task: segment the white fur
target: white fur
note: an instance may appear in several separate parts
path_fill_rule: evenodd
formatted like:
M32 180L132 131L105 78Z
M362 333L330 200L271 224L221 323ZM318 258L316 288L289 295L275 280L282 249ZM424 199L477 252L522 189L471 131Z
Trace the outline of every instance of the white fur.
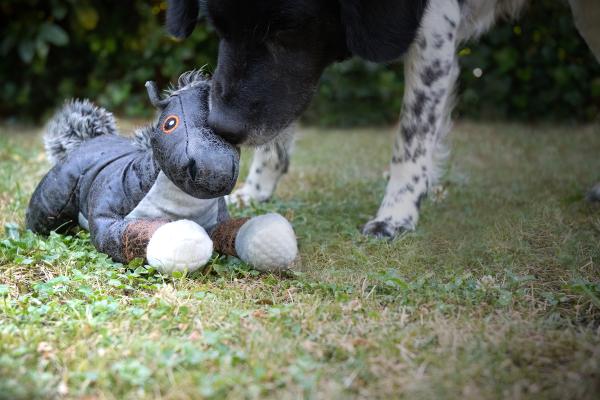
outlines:
M289 155L292 150L295 127L292 125L279 135L276 143L271 143L264 146L258 147L255 151L248 175L242 187L238 189L226 198L227 203L239 206L244 206L249 204L254 201L258 202L262 202L270 199L274 192L280 179L287 171Z
M236 238L235 246L237 254L241 259L260 271L273 272L287 269L296 257L298 252L296 236L291 225L285 218L278 214L271 213L252 218L241 227Z
M163 225L157 230L151 238L147 247L146 259L149 265L155 268L160 272L169 274L178 271L182 272L185 271L193 272L206 264L212 255L213 251L213 242L203 228L195 222L188 220L180 220Z

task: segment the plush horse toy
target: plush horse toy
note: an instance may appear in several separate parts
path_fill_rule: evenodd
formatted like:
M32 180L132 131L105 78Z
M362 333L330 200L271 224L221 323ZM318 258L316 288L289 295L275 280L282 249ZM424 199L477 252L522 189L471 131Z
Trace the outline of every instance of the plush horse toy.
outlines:
M161 98L153 81L146 84L150 100L160 113L156 123L136 131L134 138L119 136L112 114L86 101L69 101L49 122L44 138L48 157L54 165L35 190L27 211L26 226L36 233L47 234L52 230L64 231L78 224L89 231L93 243L98 250L107 254L116 261L126 263L136 258L145 258L148 264L165 273L176 271L194 271L207 263L215 249L219 253L238 257L258 270L271 271L287 269L297 255L296 237L290 223L279 214L268 214L252 218L230 219L223 196L231 192L237 179L239 167L239 150L212 132L207 123L210 82L199 73L192 71L181 76L176 87L167 92L167 98Z

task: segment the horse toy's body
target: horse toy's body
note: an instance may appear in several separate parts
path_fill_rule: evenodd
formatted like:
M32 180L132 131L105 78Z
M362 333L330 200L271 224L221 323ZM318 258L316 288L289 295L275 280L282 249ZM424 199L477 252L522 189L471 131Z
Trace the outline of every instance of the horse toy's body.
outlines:
M248 219L230 219L223 197L233 189L238 176L239 151L214 133L207 125L209 82L198 73L187 73L180 78L178 87L170 91L168 97L161 100L154 84L149 82L147 86L151 101L161 112L156 124L137 131L133 139L118 135L112 114L85 101L69 102L49 123L45 138L47 152L54 166L37 187L30 202L26 218L27 228L44 235L54 230L66 230L78 224L89 231L93 244L116 261L126 263L136 258L145 258L149 264L164 272L195 270L208 261L214 249L221 253L236 256L258 269L273 271L287 268L297 254L296 236L286 219L274 213Z

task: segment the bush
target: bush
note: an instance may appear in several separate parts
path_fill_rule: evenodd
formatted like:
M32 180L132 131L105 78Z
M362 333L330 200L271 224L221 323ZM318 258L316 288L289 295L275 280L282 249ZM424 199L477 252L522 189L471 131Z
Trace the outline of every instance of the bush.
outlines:
M215 34L204 24L199 25L189 39L181 45L167 37L162 26L166 2L158 0L133 0L119 4L97 0L4 0L0 5L5 24L2 28L0 51L3 61L0 65L0 117L41 120L67 97L87 97L110 109L128 116L146 116L153 112L145 96L144 81L154 79L163 87L185 70L208 65L208 70L215 65L217 46ZM551 119L586 121L596 119L600 113L600 68L575 29L567 6L561 2L542 0L535 5L518 24L502 24L476 44L468 44L461 49L461 101L457 113L470 118ZM324 74L318 95L305 116L305 121L327 125L359 125L388 123L396 120L401 106L403 85L401 64L377 65L356 60L351 60L331 67Z
M536 1L517 23L499 23L495 29L475 43L466 43L459 52L462 71L459 86L459 101L456 113L463 117L526 120L544 120L590 121L598 119L600 112L600 67L574 26L570 11L566 4L552 0ZM402 65L376 65L353 60L332 67L324 74L318 95L306 116L310 121L330 125L363 125L395 121L398 117L402 99Z
M145 116L152 112L144 87L145 80L156 80L161 88L184 71L212 63L216 58L217 42L205 27L199 26L186 45L179 45L167 36L160 23L166 8L166 2L154 0L138 0L118 3L96 0L11 0L0 3L0 8L8 23L2 36L0 51L5 62L0 65L0 73L4 78L0 84L0 115L38 119L69 97L87 97L112 110L131 116Z

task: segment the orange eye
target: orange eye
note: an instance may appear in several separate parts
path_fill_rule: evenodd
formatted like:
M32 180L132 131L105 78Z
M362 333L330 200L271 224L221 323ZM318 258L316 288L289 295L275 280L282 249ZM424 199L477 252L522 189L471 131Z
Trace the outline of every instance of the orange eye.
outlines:
M174 115L169 115L165 120L162 127L162 131L166 134L170 134L171 133L178 127L179 123L179 119L178 117Z

